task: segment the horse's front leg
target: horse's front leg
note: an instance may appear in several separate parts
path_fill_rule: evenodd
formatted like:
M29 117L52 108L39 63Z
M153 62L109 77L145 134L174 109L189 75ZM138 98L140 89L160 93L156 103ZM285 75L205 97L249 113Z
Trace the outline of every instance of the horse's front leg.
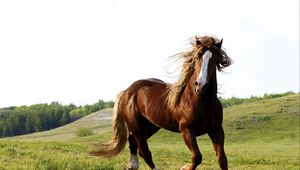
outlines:
M227 170L228 168L228 163L226 155L224 149L224 137L225 139L224 131L222 127L215 129L208 133L208 134L212 141L214 149L216 153L218 159L219 165L222 170Z
M198 165L202 162L202 156L197 144L196 137L192 130L182 125L180 127L180 131L186 144L191 152L192 156L192 164L188 164L183 166L181 169L182 170L195 170Z

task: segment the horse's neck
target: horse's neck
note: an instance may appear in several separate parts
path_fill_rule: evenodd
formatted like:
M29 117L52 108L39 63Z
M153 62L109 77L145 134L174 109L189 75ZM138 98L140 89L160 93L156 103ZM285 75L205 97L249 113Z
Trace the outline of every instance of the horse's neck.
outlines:
M204 89L204 92L202 93L201 94L204 100L211 102L215 101L217 98L217 79L215 75L208 83L207 89Z

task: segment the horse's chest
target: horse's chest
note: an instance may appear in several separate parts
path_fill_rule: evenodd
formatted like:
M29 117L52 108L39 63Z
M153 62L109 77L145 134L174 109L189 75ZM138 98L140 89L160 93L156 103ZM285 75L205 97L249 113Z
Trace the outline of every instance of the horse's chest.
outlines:
M207 133L210 129L215 127L216 125L215 119L213 115L205 112L200 112L191 119L191 126L195 131L197 135L201 135Z

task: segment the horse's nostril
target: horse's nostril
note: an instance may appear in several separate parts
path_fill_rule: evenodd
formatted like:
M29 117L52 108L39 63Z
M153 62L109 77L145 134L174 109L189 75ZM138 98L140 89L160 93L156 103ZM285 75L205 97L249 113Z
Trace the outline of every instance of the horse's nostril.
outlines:
M195 85L198 85L198 82L196 80Z

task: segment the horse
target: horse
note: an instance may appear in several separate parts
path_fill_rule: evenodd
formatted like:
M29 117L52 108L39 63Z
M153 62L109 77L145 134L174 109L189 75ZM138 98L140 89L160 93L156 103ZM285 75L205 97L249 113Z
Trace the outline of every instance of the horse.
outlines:
M224 149L224 131L222 126L223 118L223 108L217 97L217 78L216 73L231 65L232 61L222 48L222 41L212 36L197 36L191 39L191 48L184 52L173 55L183 60L182 70L176 83L170 84L158 79L153 78L149 79L137 80L125 90L119 93L115 101L113 112L112 126L113 130L113 136L111 141L105 144L98 145L90 154L109 158L119 154L125 147L127 139L129 143L130 155L130 159L126 169L135 170L139 168L137 153L141 156L152 170L158 169L152 160L152 155L148 146L147 140L160 129L163 128L173 132L181 133L184 141L191 153L192 163L182 166L180 170L195 170L198 165L202 163L202 155L198 147L196 137L201 135L208 134L211 140L221 169L228 169L227 158Z

